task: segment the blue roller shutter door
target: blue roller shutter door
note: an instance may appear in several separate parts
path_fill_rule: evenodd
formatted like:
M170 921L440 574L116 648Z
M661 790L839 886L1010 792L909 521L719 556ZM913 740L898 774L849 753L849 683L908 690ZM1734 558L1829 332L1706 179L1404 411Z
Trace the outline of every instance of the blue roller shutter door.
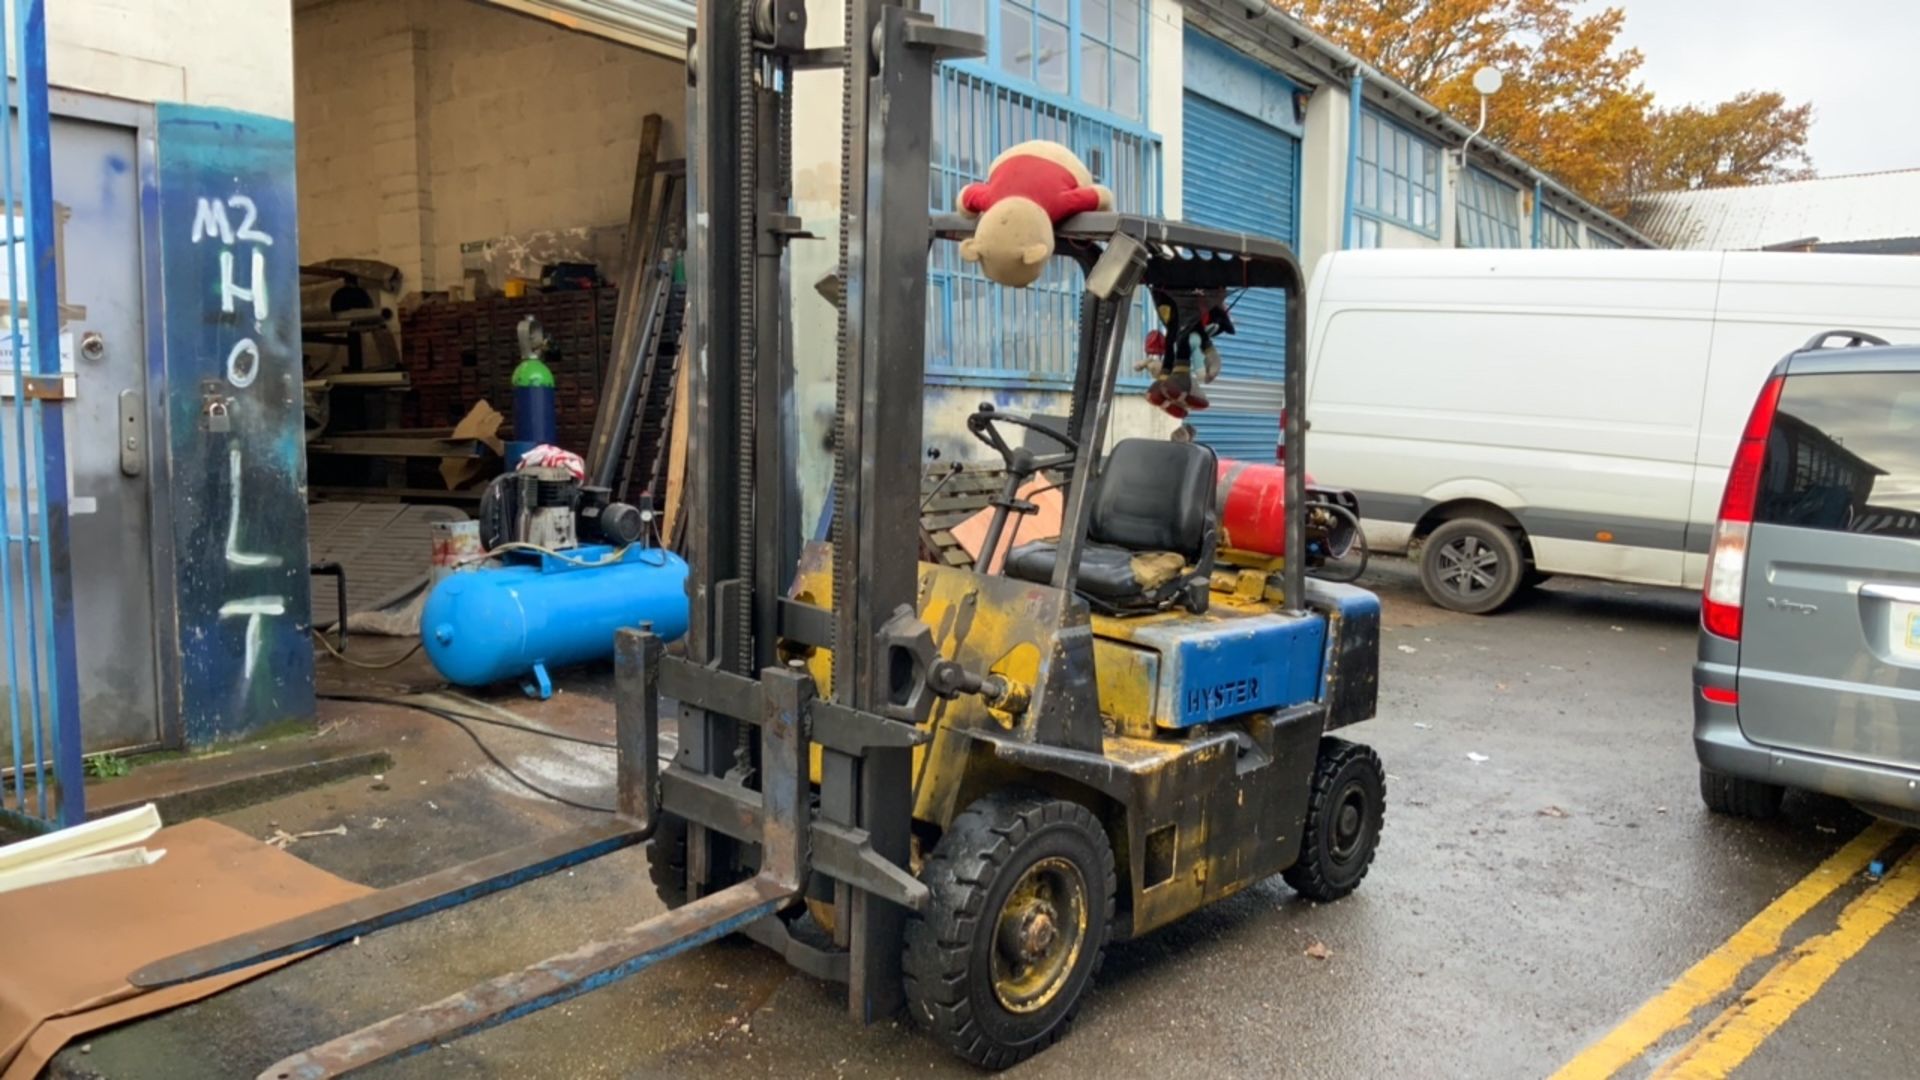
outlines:
M1297 241L1299 140L1289 133L1191 89L1184 94L1183 201L1185 218L1197 224L1270 236L1294 245ZM1260 462L1273 462L1284 401L1285 297L1268 289L1240 293L1230 309L1236 333L1220 339L1222 370L1219 380L1205 388L1213 407L1190 415L1200 441L1211 445L1221 457ZM1276 73L1262 72L1267 97L1292 95L1292 84ZM1197 57L1191 47L1187 54L1190 64Z

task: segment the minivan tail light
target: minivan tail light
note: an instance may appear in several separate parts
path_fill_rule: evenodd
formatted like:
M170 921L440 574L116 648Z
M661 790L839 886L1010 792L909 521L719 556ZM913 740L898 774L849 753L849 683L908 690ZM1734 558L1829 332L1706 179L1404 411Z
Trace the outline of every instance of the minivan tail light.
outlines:
M1748 546L1766 449L1785 378L1775 374L1763 387L1748 420L1732 462L1710 548L1702 610L1703 625L1710 633L1734 640L1740 640Z

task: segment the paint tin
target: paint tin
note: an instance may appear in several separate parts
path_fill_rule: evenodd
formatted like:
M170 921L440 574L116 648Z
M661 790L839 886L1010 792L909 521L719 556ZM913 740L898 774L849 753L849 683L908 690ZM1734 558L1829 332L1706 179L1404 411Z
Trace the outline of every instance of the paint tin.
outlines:
M431 524L432 552L429 575L429 583L437 583L457 570L478 567L483 560L485 552L480 540L479 522L471 520L437 521Z

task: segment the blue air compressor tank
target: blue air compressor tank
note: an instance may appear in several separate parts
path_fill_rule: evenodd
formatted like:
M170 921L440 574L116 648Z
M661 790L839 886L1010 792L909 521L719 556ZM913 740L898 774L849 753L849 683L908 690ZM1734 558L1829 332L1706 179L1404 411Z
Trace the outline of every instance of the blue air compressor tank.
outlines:
M546 697L546 669L613 656L615 632L650 622L654 632L669 642L682 636L688 628L687 563L669 551L631 546L620 551L608 546L584 546L559 555L513 552L504 565L454 573L435 584L424 605L421 625L425 653L442 676L456 685L475 686L529 676Z

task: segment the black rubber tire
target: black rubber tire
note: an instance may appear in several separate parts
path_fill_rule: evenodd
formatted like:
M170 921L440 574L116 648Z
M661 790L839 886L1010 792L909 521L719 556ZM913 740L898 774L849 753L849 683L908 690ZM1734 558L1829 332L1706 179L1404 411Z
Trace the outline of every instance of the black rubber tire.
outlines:
M952 821L920 873L932 893L927 912L908 918L903 965L909 1010L915 1021L958 1056L978 1066L1003 1070L1054 1044L1067 1032L1085 992L1101 965L1112 926L1117 883L1112 845L1098 819L1084 805L1017 788L980 798ZM1079 955L1053 999L1031 1013L1015 1013L1004 1006L994 991L991 960L998 917L1009 893L1029 867L1048 857L1062 857L1075 866L1090 894L1085 905L1087 922Z
M688 859L688 822L677 815L662 812L654 834L646 847L649 878L658 897L667 908L674 909L687 903ZM715 868L720 879L710 887L710 891L744 880L747 872L740 870L722 871Z
M687 822L676 815L661 813L655 831L646 848L649 878L658 897L669 910L685 905L687 898Z
M1312 783L1300 855L1293 866L1282 872L1286 883L1305 898L1327 903L1350 895L1364 879L1375 856L1384 819L1386 778L1379 756L1369 747L1326 736L1321 742ZM1341 824L1348 809L1358 816L1352 831ZM1349 839L1342 840L1342 832L1352 832Z
M1528 569L1518 539L1507 527L1478 518L1466 517L1446 521L1426 537L1420 558L1420 581L1429 598L1440 607L1467 614L1491 614L1507 604L1521 586ZM1485 584L1448 582L1448 554L1485 559L1488 564L1481 568L1490 580ZM1468 551L1456 551L1456 546L1467 547Z
M1706 808L1713 813L1753 820L1764 820L1774 817L1780 810L1786 789L1779 785L1718 773L1702 766L1699 773L1701 798Z

